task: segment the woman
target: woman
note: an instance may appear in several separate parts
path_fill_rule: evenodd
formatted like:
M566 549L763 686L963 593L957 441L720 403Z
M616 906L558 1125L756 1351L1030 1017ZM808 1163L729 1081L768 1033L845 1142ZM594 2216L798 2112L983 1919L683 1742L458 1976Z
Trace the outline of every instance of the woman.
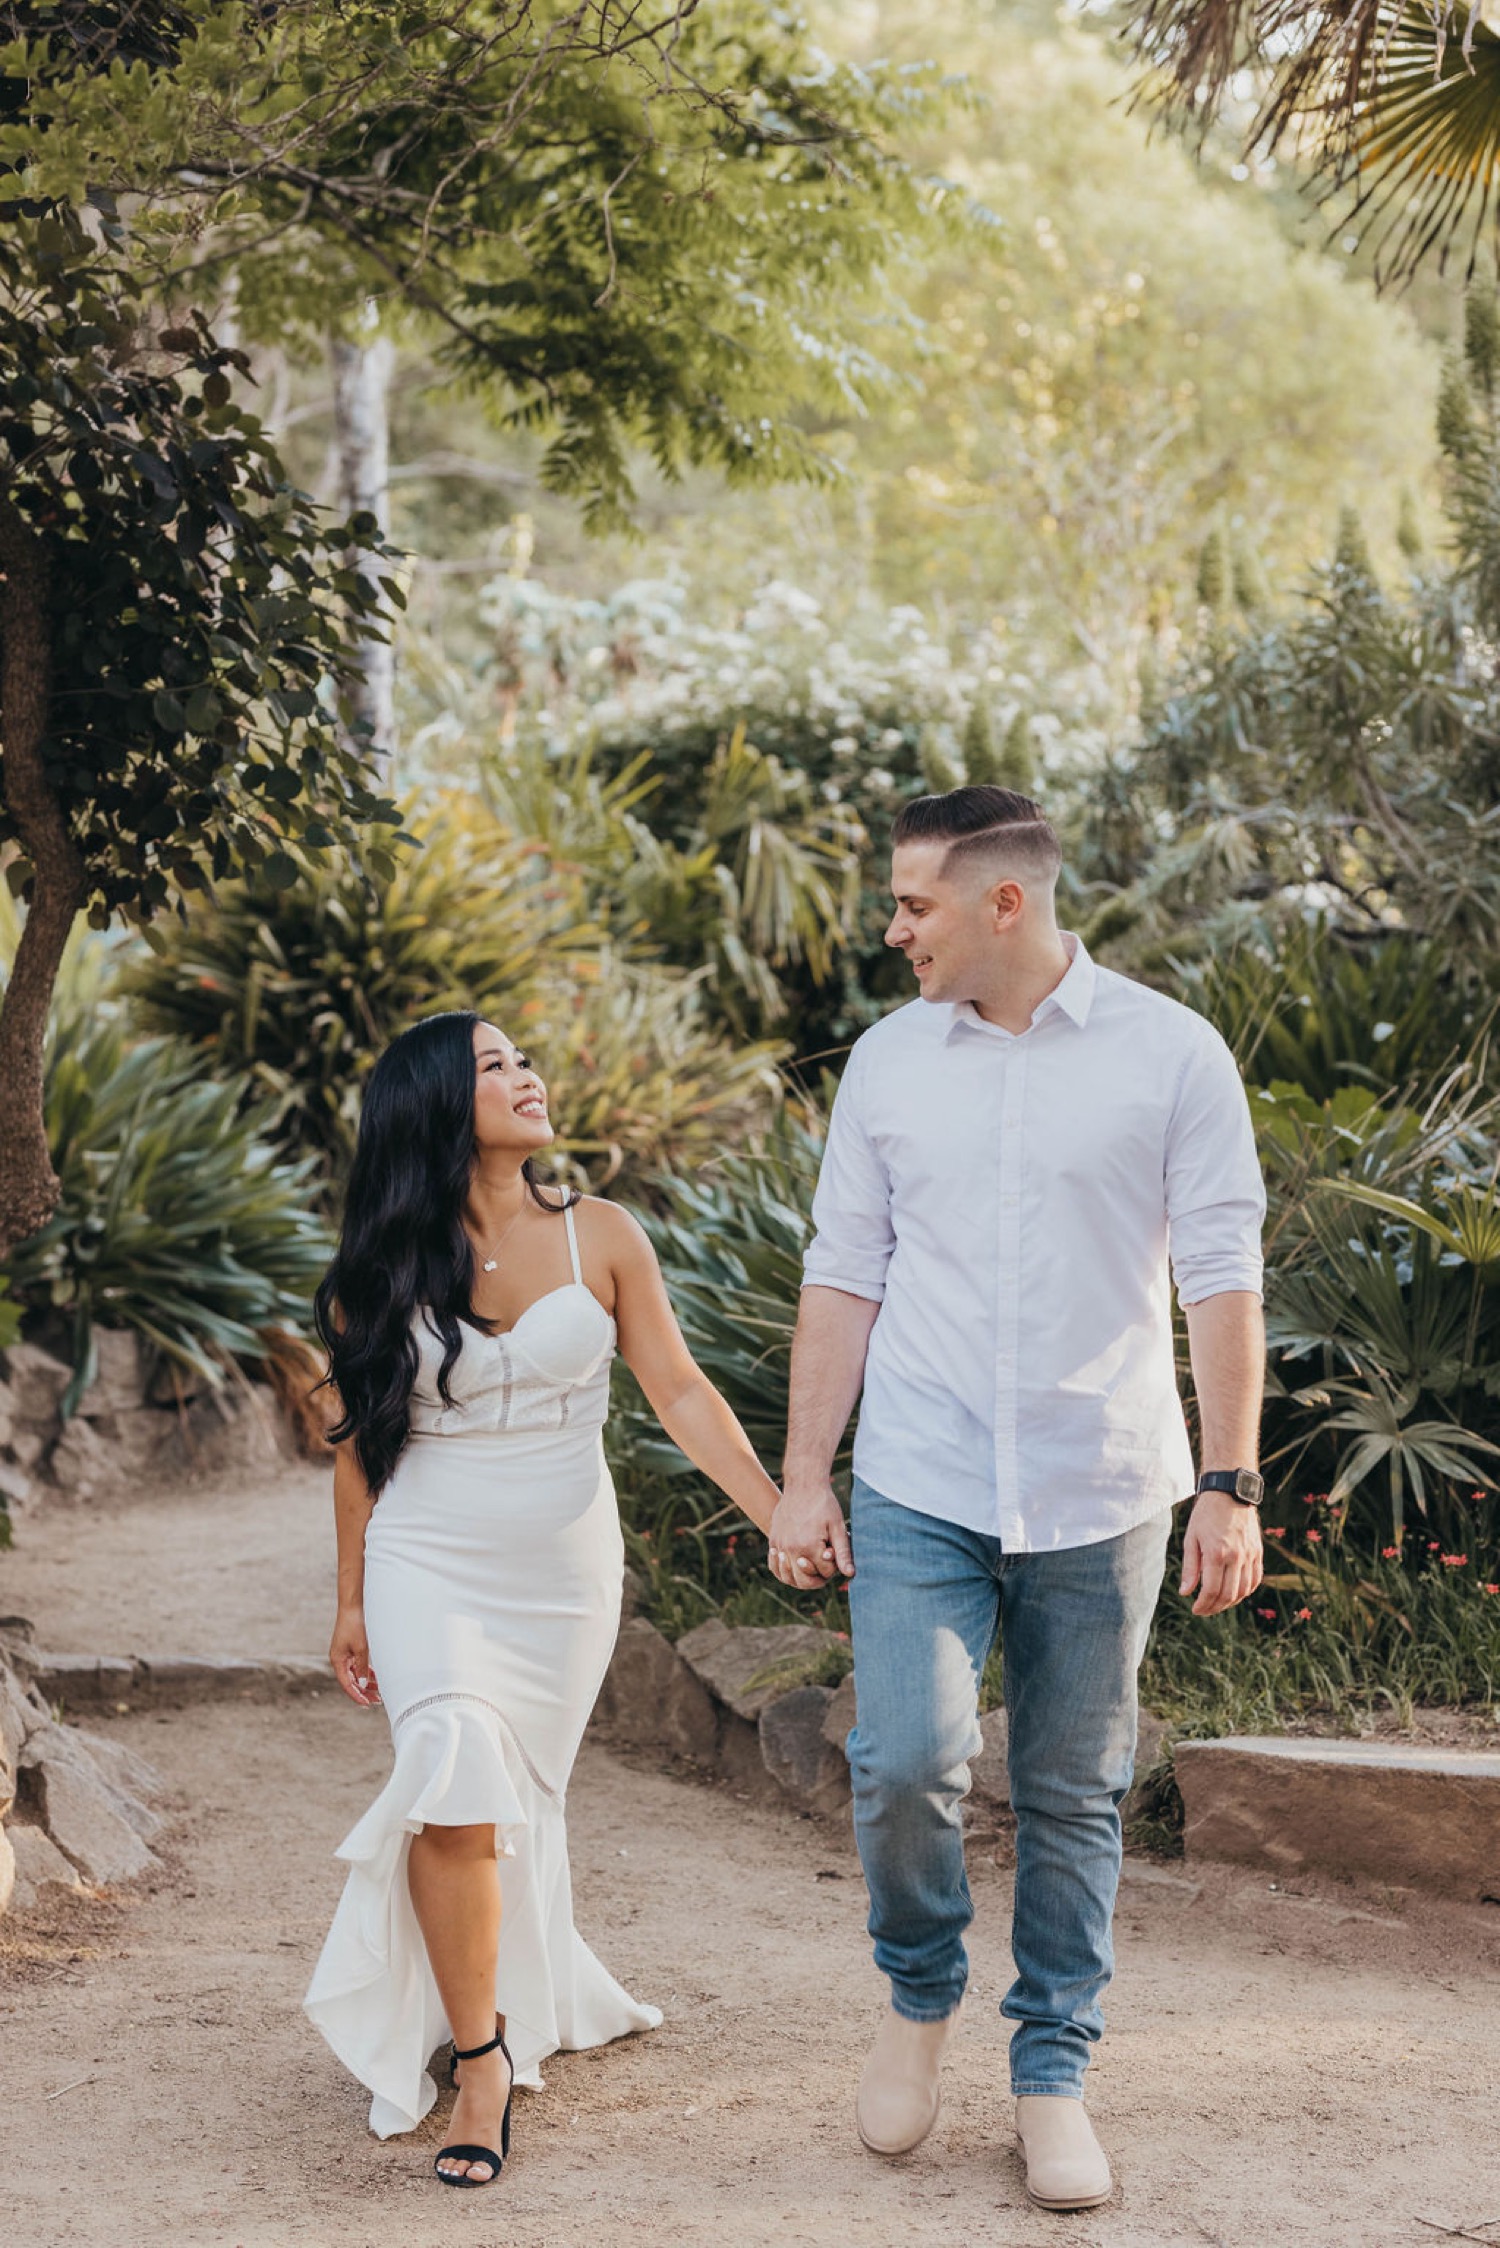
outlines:
M492 2184L508 2150L512 2082L538 2083L537 2064L556 2049L590 2047L661 2021L618 1986L573 1929L563 1809L565 1786L617 1635L624 1548L601 1436L617 1347L672 1440L763 1529L779 1497L732 1412L687 1353L644 1230L619 1206L539 1183L533 1159L553 1138L545 1088L525 1052L470 1012L429 1017L396 1040L374 1070L365 1100L340 1246L316 1305L343 1418L334 1430L339 1607L329 1656L342 1689L363 1708L384 1701L396 1759L390 1784L342 1845L349 1880L304 2003L337 2054L372 2093L371 2128L382 2137L413 2128L437 2097L425 2060L447 2034L462 2062L449 2139L434 2167L447 2185Z

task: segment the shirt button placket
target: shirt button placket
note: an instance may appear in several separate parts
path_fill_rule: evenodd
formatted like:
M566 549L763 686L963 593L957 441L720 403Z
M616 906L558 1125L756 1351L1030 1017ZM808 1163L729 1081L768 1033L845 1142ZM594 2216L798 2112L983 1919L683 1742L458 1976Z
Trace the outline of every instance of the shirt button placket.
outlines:
M1021 1304L1021 1219L1024 1154L1023 1124L1029 1043L1020 1038L1003 1045L998 1182L997 1271L997 1316L994 1401L994 1458L999 1534L1003 1550L1021 1550L1025 1544L1020 1492L1017 1425L1019 1340Z

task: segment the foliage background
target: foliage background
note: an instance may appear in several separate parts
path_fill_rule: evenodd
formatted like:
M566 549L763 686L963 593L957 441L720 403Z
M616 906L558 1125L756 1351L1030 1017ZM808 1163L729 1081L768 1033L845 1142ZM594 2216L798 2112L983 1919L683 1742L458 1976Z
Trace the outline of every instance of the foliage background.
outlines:
M880 56L970 78L944 110L913 100L903 143L926 193L969 213L899 274L869 313L872 380L800 390L786 435L819 478L743 491L645 444L620 466L640 496L635 533L587 527L540 429L459 387L420 319L396 317L390 525L409 608L398 632L401 808L417 850L343 856L285 886L227 880L142 945L93 952L107 1017L89 1037L59 1008L51 1127L68 1186L62 1212L9 1274L28 1321L84 1348L93 1316L132 1317L169 1347L253 1358L336 1212L363 1076L381 1041L423 1007L477 1003L540 1053L564 1122L559 1170L644 1212L692 1347L776 1468L802 1247L824 1116L850 1041L908 989L882 938L889 822L913 791L996 777L1043 794L1068 842L1067 917L1104 960L1169 988L1222 1026L1245 1068L1270 1187L1268 1527L1277 1562L1260 1601L1203 1631L1166 1595L1147 1679L1155 1702L1186 1730L1432 1701L1494 1703L1500 1647L1500 1372L1495 822L1500 758L1500 322L1485 292L1376 300L1356 254L1313 242L1287 173L1211 138L1201 166L1124 102L1130 76L1091 12L966 0L939 19L894 0L816 15L841 72ZM660 1437L623 1371L609 1440L635 1558L663 1623L807 1613L765 1577L757 1543ZM238 304L257 405L304 485L332 494L331 385L296 324L278 326L260 281ZM246 1231L223 1185L219 1231L169 1187L181 1134L197 1134L246 1184ZM198 1326L171 1330L175 1222L204 1261ZM252 1186L301 1218L254 1221Z

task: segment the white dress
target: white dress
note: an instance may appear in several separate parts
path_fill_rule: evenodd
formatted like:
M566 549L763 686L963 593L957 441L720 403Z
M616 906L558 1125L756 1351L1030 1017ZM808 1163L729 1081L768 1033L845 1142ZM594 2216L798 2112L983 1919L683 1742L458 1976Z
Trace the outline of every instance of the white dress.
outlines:
M624 1554L613 1485L601 1448L616 1325L583 1281L571 1207L564 1213L575 1279L534 1302L508 1333L487 1337L465 1326L445 1408L436 1387L443 1346L421 1315L415 1323L421 1363L412 1394L409 1441L370 1518L365 1545L365 1618L371 1661L392 1729L396 1763L388 1786L338 1849L351 1871L305 2000L306 2010L342 2061L371 2091L370 2128L382 2138L414 2128L437 2096L425 2061L450 2034L405 1879L410 1837L426 1824L495 1823L503 1906L495 1989L519 2083L539 2085L538 2064L558 2048L584 2049L660 2023L660 2012L629 1997L574 1930L563 1807L568 1778L618 1632Z

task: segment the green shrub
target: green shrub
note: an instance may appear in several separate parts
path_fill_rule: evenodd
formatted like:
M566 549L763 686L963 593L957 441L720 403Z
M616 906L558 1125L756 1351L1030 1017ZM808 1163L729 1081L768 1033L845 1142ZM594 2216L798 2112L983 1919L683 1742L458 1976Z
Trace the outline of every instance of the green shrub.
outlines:
M364 1083L382 1047L419 1016L450 1006L490 1014L533 1054L551 1090L559 1132L551 1162L578 1184L636 1190L669 1159L689 1162L766 1121L778 1098L777 1047L725 1040L709 1019L697 976L618 953L591 912L586 869L542 836L517 837L473 796L449 795L409 821L421 844L386 882L351 861L279 893L248 882L224 886L124 972L121 983L142 1026L192 1041L205 1068L236 1079L270 1108L268 1127L288 1151L316 1153L332 1203L353 1146Z
M1453 1550L1469 1549L1470 1491L1493 1481L1500 1466L1500 1310L1482 1224L1435 1242L1425 1227L1446 1225L1488 1194L1500 1102L1471 1088L1448 1087L1424 1110L1351 1086L1320 1103L1293 1085L1259 1089L1251 1100L1270 1204L1266 1233L1269 1388L1264 1450L1269 1483L1268 1523L1296 1531L1303 1496L1332 1493L1335 1513L1319 1530L1369 1557L1421 1526Z
M791 1343L800 1293L803 1249L811 1233L810 1203L822 1146L822 1128L814 1113L788 1104L769 1131L743 1153L721 1155L691 1176L667 1174L653 1182L658 1209L643 1211L688 1348L734 1409L768 1471L778 1475L785 1441ZM731 1624L818 1621L847 1632L847 1601L841 1589L795 1595L768 1576L764 1540L664 1436L627 1369L619 1366L607 1439L634 1565L645 1578L648 1612L671 1633L718 1611ZM852 1432L836 1455L835 1476L846 1497Z
M68 1328L75 1362L71 1405L89 1376L95 1325L133 1328L169 1360L215 1383L230 1361L263 1359L271 1330L301 1327L332 1246L314 1207L312 1163L282 1161L267 1134L268 1112L246 1103L241 1082L207 1080L191 1047L159 1038L132 1042L119 1018L107 1011L67 1016L52 1031L45 1091L49 1142L63 1194L52 1220L13 1254L6 1278L17 1302L43 1326Z
M1250 1083L1292 1082L1316 1101L1328 1100L1351 1083L1384 1093L1437 1084L1448 1072L1469 1062L1489 1021L1471 993L1455 985L1446 945L1398 931L1357 945L1322 921L1310 928L1289 930L1273 955L1246 944L1187 966L1179 994L1211 1019L1233 1048Z
M595 938L581 911L577 886L531 848L504 832L474 799L454 793L407 822L421 847L404 853L388 881L351 856L282 890L255 880L223 884L180 922L153 931L154 952L126 970L121 981L143 1027L191 1041L217 1076L242 1078L254 1098L275 1103L275 1133L289 1151L315 1151L340 1171L351 1153L364 1082L383 1045L418 1016L448 1007L474 1007L512 1024L535 991L542 962L589 955Z

